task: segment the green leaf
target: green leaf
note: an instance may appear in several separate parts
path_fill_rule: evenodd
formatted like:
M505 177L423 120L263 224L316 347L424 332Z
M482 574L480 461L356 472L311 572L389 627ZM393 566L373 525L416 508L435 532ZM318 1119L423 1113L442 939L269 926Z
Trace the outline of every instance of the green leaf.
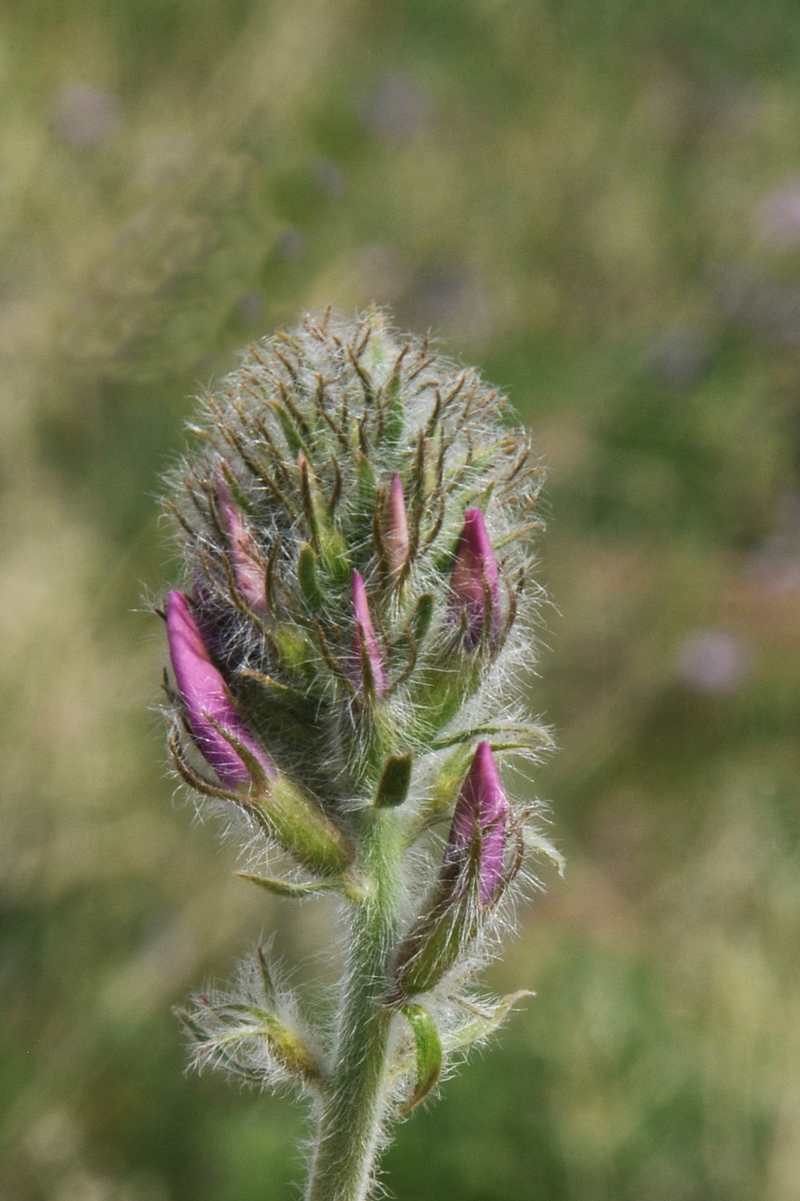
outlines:
M541 832L528 826L523 826L523 839L526 850L530 850L534 854L547 859L557 868L559 875L563 877L565 868L565 861L564 857Z
M430 748L435 751L483 739L491 740L493 751L541 747L552 748L554 744L552 736L546 728L527 723L501 722L484 724L459 731L445 738L436 740Z
M463 1006L475 1015L471 1020L445 1037L444 1049L448 1052L464 1049L494 1033L504 1021L515 1004L524 997L535 996L531 990L520 990L501 998L488 1012L470 1003L462 1002Z
M402 1012L409 1023L415 1040L417 1082L410 1098L400 1111L400 1116L405 1116L426 1099L438 1082L442 1067L443 1057L442 1046L437 1027L433 1018L425 1008L417 1004L411 1004L403 1007Z
M316 1058L299 1033L285 1024L273 1013L248 1004L209 1004L207 1017L199 1007L191 1016L184 1012L179 1015L185 1026L192 1032L193 1036L216 1056L224 1056L227 1067L247 1071L247 1065L238 1050L251 1042L266 1042L271 1052L292 1075L307 1079L319 1077L320 1068ZM213 1023L213 1028L207 1027L206 1022Z
M407 796L410 784L413 759L411 754L393 755L387 759L377 789L373 803L376 808L388 808L398 806L404 802Z
M409 827L407 839L410 846L423 832L449 812L456 802L473 754L473 748L469 745L457 745L453 752L440 767L436 777L431 785L429 794L420 808L416 818Z
M270 964L267 955L267 950L259 944L256 952L260 976L264 993L265 1000L270 1004L274 1005L276 998L276 989Z
M332 880L304 883L296 883L245 872L236 872L237 877L250 881L265 890L280 896L291 898L301 898L327 891L337 888L337 881Z

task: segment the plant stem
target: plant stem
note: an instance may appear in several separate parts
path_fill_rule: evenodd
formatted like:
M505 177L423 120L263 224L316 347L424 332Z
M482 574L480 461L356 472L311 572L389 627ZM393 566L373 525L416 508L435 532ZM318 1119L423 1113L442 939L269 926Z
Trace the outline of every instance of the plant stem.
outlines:
M360 865L371 896L353 909L349 957L342 993L334 1071L320 1109L318 1133L305 1201L364 1201L369 1196L373 1163L379 1142L386 1100L387 1058L393 1013L386 1007L389 962L396 943L401 883L400 868L402 849L396 814L388 810L370 810L365 813Z

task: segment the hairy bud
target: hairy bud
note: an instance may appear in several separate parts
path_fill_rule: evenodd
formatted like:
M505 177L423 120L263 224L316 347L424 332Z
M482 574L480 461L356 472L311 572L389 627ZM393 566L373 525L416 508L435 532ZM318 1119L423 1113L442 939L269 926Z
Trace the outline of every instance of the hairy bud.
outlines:
M396 579L401 576L408 560L409 550L409 536L407 514L402 480L400 475L396 470L392 475L387 504L386 523L383 540L387 565L391 576Z
M353 574L353 610L355 625L355 633L353 653L354 667L354 675L362 695L374 694L380 700L386 691L387 683L380 650L373 626L364 581L357 570Z
M478 745L472 764L464 781L455 810L445 857L446 871L460 877L468 865L468 874L477 879L480 904L484 906L489 904L503 881L503 868L509 805L503 789L489 743L483 740Z
M231 699L220 671L214 666L197 622L192 614L187 597L182 592L174 591L169 594L167 609L167 629L170 656L176 683L188 726L198 747L223 784L235 787L251 782L251 774L241 754L235 748L236 741L253 756L268 778L276 774L273 764L245 727Z
M236 587L246 603L256 614L265 615L267 607L266 588L266 575L263 563L259 562L255 541L246 526L223 475L220 473L217 482L217 494L220 517L229 543L231 560Z
M497 639L501 624L499 574L494 552L481 510L476 508L467 510L464 516L464 525L458 545L450 583L451 593L451 606L454 613L465 622L467 646L474 647L486 634L492 642Z
M478 746L459 793L439 875L437 887L428 909L418 920L399 948L396 975L400 995L407 997L432 989L453 966L482 930L489 910L519 870L518 855L507 865L508 827L511 812L488 741L481 741Z

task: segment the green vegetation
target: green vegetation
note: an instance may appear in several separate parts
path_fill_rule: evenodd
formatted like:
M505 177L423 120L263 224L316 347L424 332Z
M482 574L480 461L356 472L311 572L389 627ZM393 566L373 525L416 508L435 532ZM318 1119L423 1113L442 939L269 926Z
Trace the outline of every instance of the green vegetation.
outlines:
M491 986L537 990L491 1050L448 1083L438 1104L408 1120L387 1159L387 1183L399 1201L795 1201L800 1197L800 743L800 124L800 10L793 0L565 3L493 0L8 0L0 6L0 578L2 585L1 877L0 1192L13 1201L284 1201L304 1174L293 1152L303 1114L208 1077L185 1076L181 1034L169 1011L202 977L228 977L242 946L277 925L276 952L306 951L293 970L314 989L331 979L320 958L318 905L270 900L231 875L236 863L172 796L155 689L164 635L140 599L174 570L156 520L160 474L175 460L194 394L232 364L243 343L328 302L349 313L373 299L390 305L399 325L435 333L509 393L552 466L541 573L553 599L531 705L555 725L561 749L530 787L553 802L554 832L569 869L522 913L522 930Z

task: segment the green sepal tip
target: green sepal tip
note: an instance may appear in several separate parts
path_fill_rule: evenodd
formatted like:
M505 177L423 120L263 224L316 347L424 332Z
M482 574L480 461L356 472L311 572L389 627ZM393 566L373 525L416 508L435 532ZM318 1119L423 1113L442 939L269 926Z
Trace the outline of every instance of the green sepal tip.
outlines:
M403 1006L402 1012L408 1022L413 1034L416 1051L416 1082L410 1098L399 1111L399 1116L405 1116L423 1102L435 1088L441 1075L443 1060L443 1049L437 1026L431 1014L423 1007L417 1004Z
M413 759L411 753L401 755L391 755L387 760L376 791L373 803L375 808L390 808L399 806L405 801L410 787Z

